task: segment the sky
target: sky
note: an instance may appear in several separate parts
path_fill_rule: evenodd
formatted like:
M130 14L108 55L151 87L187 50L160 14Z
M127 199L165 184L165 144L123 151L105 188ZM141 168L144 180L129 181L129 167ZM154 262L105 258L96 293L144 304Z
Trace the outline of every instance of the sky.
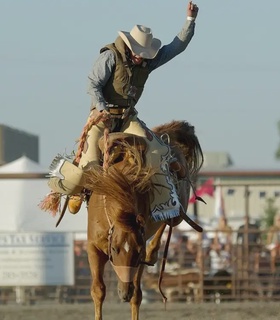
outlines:
M167 64L156 70L150 75L143 94L137 106L140 118L150 127L176 120L185 120L194 126L204 152L228 152L234 164L237 168L279 169L280 161L275 160L275 152L280 142L277 123L280 119L279 90L280 78L280 58L279 23L280 1L274 0L267 2L256 0L196 0L199 10L194 37L185 51ZM58 153L70 153L77 148L77 141L89 114L90 97L87 93L88 75L101 47L114 41L119 30L130 31L135 24L142 24L151 27L154 35L165 44L171 42L183 25L186 15L187 1L179 0L166 1L154 0L131 1L125 0L0 0L0 123L38 135L40 140L40 164L47 167Z

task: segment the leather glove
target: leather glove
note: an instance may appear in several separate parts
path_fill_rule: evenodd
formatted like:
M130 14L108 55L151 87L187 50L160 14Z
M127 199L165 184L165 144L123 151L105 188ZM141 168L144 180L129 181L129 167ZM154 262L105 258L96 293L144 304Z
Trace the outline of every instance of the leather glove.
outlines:
M106 110L105 109L101 111L98 110L94 108L94 109L91 110L90 117L93 118L94 122L98 123L99 122L101 121L104 122L108 121L111 117L110 113Z
M191 17L195 19L197 16L199 10L198 6L191 1L188 3L187 10L187 16L190 17Z
M102 114L102 118L101 121L105 122L106 121L110 119L111 119L111 114L105 109L100 112Z

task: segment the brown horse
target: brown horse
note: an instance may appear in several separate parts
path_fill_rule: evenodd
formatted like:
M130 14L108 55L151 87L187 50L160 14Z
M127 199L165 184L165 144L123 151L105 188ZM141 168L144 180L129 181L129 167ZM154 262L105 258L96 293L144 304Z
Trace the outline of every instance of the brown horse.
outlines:
M180 216L168 221L153 221L150 215L150 205L155 186L150 180L155 171L151 168L145 167L145 139L129 135L125 138L126 142L122 143L117 139L118 144L110 143L111 150L118 148L117 152L112 153L108 170L92 170L89 174L87 187L93 191L89 201L88 212L88 255L92 277L91 293L95 307L95 320L102 320L102 306L107 292L103 278L105 265L109 260L118 277L118 295L122 301L130 302L131 308L131 319L139 320L139 310L142 300L141 279L145 264L154 264L157 260L157 252L160 246L160 239L167 224L178 225L186 216L191 184L191 180L195 178L203 162L203 157L199 142L194 131L194 127L185 122L175 121L153 129L154 132L159 135L167 134L170 139L170 145L172 153L180 165L179 170L187 176L178 180L176 173L172 173L177 190L181 205L181 211Z

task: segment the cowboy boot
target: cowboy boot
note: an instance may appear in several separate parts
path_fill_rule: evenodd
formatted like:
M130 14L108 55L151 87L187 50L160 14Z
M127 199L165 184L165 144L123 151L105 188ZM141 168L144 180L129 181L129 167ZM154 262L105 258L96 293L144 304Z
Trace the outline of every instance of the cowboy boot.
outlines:
M74 214L78 213L81 207L82 203L84 199L85 198L81 195L73 195L72 197L71 195L68 201L68 209L70 213Z

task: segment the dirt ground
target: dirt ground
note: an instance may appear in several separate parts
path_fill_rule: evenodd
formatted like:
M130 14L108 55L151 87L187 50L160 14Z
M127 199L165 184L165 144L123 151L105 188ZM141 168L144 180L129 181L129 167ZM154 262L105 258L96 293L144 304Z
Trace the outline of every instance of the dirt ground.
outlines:
M230 303L225 302L220 304L208 303L196 304L174 303L168 302L165 311L163 303L142 304L139 318L142 320L176 320L180 319L193 320L256 320L280 320L280 307L279 302L242 302L238 303L234 302ZM87 320L94 320L93 304L87 304L61 305L53 304L37 306L20 306L16 305L0 306L0 320L63 320L61 319L74 320L80 319ZM130 319L130 308L129 304L117 303L104 304L103 320L123 320Z

